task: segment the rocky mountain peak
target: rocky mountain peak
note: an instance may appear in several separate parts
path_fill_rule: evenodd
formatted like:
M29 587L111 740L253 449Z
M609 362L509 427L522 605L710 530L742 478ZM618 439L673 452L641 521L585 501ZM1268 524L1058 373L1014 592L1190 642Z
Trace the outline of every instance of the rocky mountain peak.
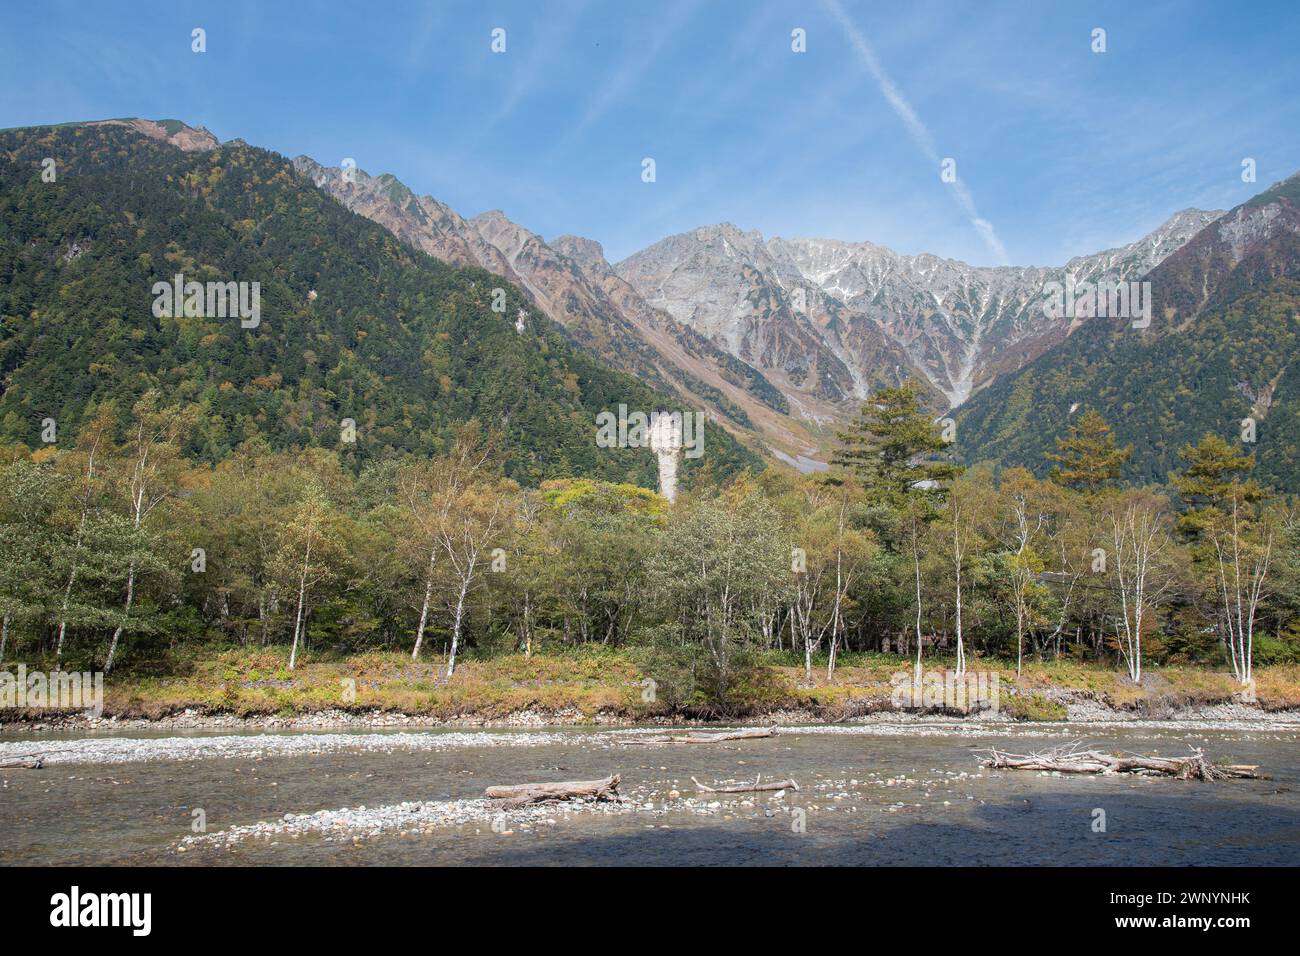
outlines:
M417 196L392 175L371 177L362 170L330 170L300 156L297 167L355 211L388 227L400 239L454 265L478 265L522 286L541 312L567 328L574 339L615 366L699 397L746 427L761 420L760 432L790 448L813 431L847 417L873 389L911 376L926 385L937 408L957 406L999 377L1015 371L1068 338L1083 320L1048 317L1043 307L1046 284L1066 279L1127 281L1142 277L1223 213L1186 209L1131 244L1073 259L1061 266L979 267L929 254L906 255L870 242L772 237L725 222L703 225L664 239L611 267L598 241L566 234L548 243L495 208L467 220L430 196Z
M408 244L452 265L482 267L514 281L519 280L500 252L483 238L471 224L448 206L429 196L418 196L395 176L388 173L373 177L357 166L346 169L323 166L306 155L293 159L294 166L315 184L355 212L379 223Z
M564 235L551 240L548 244L559 253L568 257L588 272L597 274L612 271L605 257L603 247L597 240L571 235Z
M1062 267L978 267L928 254L904 255L871 243L816 239L764 239L757 230L745 232L731 223L703 226L656 243L619 263L615 270L654 306L661 308L742 357L753 354L752 331L782 313L806 317L823 347L843 362L854 385L844 396L857 398L878 373L883 347L866 331L873 328L904 356L898 366L915 371L955 407L1002 372L1018 367L1073 332L1070 320L1049 320L1041 308L1045 285L1073 273L1076 278L1130 280L1147 272L1223 213L1188 209L1173 216L1152 233L1127 246L1073 259Z
M499 209L492 209L474 216L470 220L477 228L493 230L516 228L516 225Z
M153 120L138 118L125 118L97 121L85 124L89 126L124 126L135 130L153 139L165 141L186 152L200 152L213 149L220 145L216 137L204 127L192 127L178 120L171 119Z

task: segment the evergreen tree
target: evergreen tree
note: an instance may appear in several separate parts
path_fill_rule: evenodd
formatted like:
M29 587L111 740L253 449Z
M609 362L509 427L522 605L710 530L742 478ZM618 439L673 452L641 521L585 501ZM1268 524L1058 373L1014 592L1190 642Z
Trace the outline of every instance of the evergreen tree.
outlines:
M1274 530L1259 515L1257 506L1268 494L1250 475L1255 466L1254 454L1243 454L1217 435L1206 434L1197 446L1185 446L1179 453L1188 466L1171 480L1190 508L1179 519L1178 526L1191 540L1191 556L1201 584L1201 600L1214 608L1213 616L1235 677L1245 686L1252 680L1255 626L1274 554Z
M1057 453L1046 453L1045 458L1056 463L1048 476L1057 484L1090 493L1096 493L1118 478L1124 464L1132 454L1132 445L1118 449L1109 425L1097 411L1090 409L1083 414L1078 423L1068 425L1068 436L1056 438Z
M914 382L908 381L899 386L877 390L863 407L859 418L838 435L841 446L832 461L851 470L862 483L869 497L900 510L920 498L932 509L942 500L944 484L961 473L963 467L932 458L948 448L939 427L924 410L920 401L920 390Z
M937 423L922 409L917 385L909 380L898 386L879 390L864 404L860 417L839 435L841 446L833 462L848 468L861 480L869 500L878 501L897 514L899 531L909 547L913 564L916 652L914 683L921 683L922 619L921 541L925 527L938 516L938 508L947 493L947 483L961 474L963 467L933 458L948 446Z
M1171 476L1171 481L1190 509L1180 519L1180 527L1194 536L1205 523L1211 510L1222 511L1234 504L1252 504L1267 498L1267 492L1250 476L1255 467L1255 454L1245 454L1217 435L1207 433L1196 446L1188 445L1180 449L1179 455L1187 463L1184 470Z

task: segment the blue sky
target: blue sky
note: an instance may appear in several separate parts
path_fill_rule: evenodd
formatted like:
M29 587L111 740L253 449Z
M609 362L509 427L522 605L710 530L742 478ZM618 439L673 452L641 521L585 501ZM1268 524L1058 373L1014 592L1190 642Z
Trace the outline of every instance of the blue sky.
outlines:
M469 216L495 207L547 239L568 232L599 239L613 261L672 233L723 220L771 235L871 241L906 253L929 252L978 264L1051 264L1135 239L1183 207L1226 208L1300 169L1300 3L1279 3L811 2L676 0L648 3L553 0L420 3L44 2L0 7L0 127L122 116L173 117L292 156L304 153L333 166L349 156L370 173L389 172ZM937 160L956 159L957 184L942 182ZM207 30L207 53L190 52L194 27ZM506 53L490 52L491 30L506 29ZM791 52L791 29L806 30L807 53ZM1256 160L1258 183L1240 180L1244 157ZM1092 30L1106 30L1106 53L1092 53ZM645 156L656 160L656 182L640 180Z

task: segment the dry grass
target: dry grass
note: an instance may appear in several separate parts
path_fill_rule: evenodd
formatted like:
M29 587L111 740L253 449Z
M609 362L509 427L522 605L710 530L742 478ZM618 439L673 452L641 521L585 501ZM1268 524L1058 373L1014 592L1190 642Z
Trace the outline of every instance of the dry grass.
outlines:
M571 711L590 718L601 712L636 715L643 710L637 667L623 657L606 653L577 654L552 657L512 655L483 661L469 660L459 663L452 678L445 677L445 661L435 658L414 661L407 653L373 653L336 661L304 662L289 672L286 654L273 650L246 654L230 652L213 659L192 662L184 676L109 681L105 694L105 713L127 716L157 717L190 707L245 716L305 713L329 709L364 712L377 710L449 718L462 717L497 718L523 711ZM349 700L349 689L355 689L355 699Z
M373 653L337 660L307 660L289 672L285 650L233 651L178 661L172 677L112 675L106 685L105 712L113 716L157 718L189 709L249 716L302 714L332 709L360 712L385 711L442 718L499 719L528 710L580 721L604 715L636 720L654 716L661 708L642 700L642 682L647 676L629 654L591 647L557 655L511 655L461 662L451 680L445 677L445 661L435 657L414 661L404 653ZM1114 708L1153 714L1240 699L1240 688L1227 673L1187 666L1150 669L1140 687L1115 669L1075 662L1026 663L1020 679L1006 661L970 660L968 670L997 672L1004 700L1018 697L1025 706L1004 708L1020 719L1060 719L1063 710L1049 698L1058 691L1080 691ZM747 711L756 714L792 709L828 719L890 707L892 675L911 671L912 662L896 655L850 654L828 682L824 660L814 667L812 681L805 684L803 666L792 666L790 656L774 658L766 665L766 679L753 681ZM1256 672L1256 697L1264 710L1300 709L1300 665L1261 667ZM954 662L937 658L922 662L925 669L948 670ZM348 687L355 687L355 700L347 700Z

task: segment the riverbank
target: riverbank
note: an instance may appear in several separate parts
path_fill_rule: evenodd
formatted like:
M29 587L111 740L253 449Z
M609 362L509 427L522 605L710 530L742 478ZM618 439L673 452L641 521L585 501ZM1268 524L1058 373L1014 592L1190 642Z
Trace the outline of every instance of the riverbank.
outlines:
M664 746L650 740L663 734L658 727L508 729L388 729L364 728L275 732L192 733L173 736L127 736L130 728L111 724L101 728L105 732L80 736L27 736L0 741L0 770L20 769L17 765L39 758L42 770L53 766L136 764L146 762L184 763L209 760L260 761L275 758L308 758L341 754L364 755L407 755L571 745L614 753L653 745L662 754ZM1215 733L1245 739L1294 739L1300 732L1300 714L1284 719L1126 721L1074 723L972 721L882 714L856 723L772 726L775 736L786 740L807 737L892 739L953 738L1051 741L1065 745L1081 734L1139 733L1149 740L1174 740L1180 745Z
M0 770L0 865L604 865L986 865L1004 863L1070 865L1295 865L1300 725L1206 726L1197 731L1183 721L1075 724L871 718L871 723L781 727L775 738L737 740L715 746L678 746L647 741L657 728L555 728L543 730L135 735L104 732L71 739L22 737L0 742L0 759L46 747L44 769ZM1107 752L1180 755L1198 747L1214 762L1258 765L1269 779L1208 783L1162 777L1100 776L985 769L980 763L985 748L1030 753L1076 742ZM488 787L528 782L597 779L620 774L620 803L571 802L505 808L485 796ZM727 785L788 780L798 784L778 791L721 793ZM1096 830L1096 807L1106 810L1108 830Z
M764 664L732 713L720 714L701 707L667 709L655 691L654 679L632 656L602 648L554 656L509 655L463 662L450 680L438 658L415 661L405 654L369 654L334 660L307 661L290 672L285 654L272 650L171 661L165 674L112 673L105 683L102 715L46 708L0 709L0 723L9 731L67 728L258 729L597 726L623 726L648 723L781 722L907 721L935 717L976 721L1087 722L1169 721L1282 722L1300 720L1300 665L1257 668L1253 699L1229 675L1198 667L1150 668L1138 686L1121 673L1098 665L1066 661L1027 664L1020 678L1006 661L972 661L969 671L997 681L998 705L995 710L935 705L898 707L895 675L911 673L911 662L896 655L848 655L829 681L823 664L805 684L803 670L777 658ZM922 662L927 673L945 672L953 662L937 659Z

